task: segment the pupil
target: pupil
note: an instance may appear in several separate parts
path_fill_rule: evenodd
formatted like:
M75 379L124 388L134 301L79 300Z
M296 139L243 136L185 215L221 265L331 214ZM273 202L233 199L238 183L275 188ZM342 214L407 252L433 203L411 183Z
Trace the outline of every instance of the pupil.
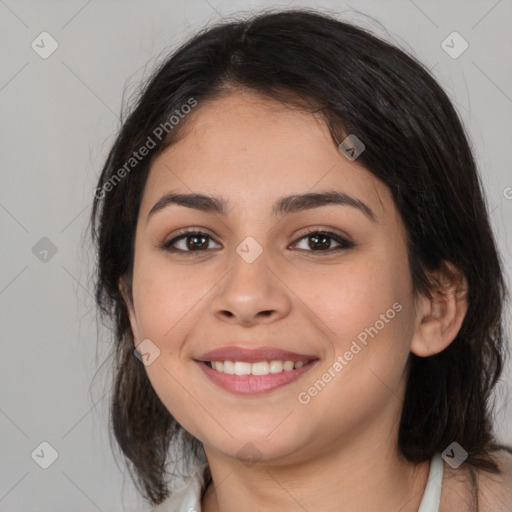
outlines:
M188 244L187 244L189 249L200 248L201 248L205 241L206 241L206 237L202 236L195 235L187 237ZM195 241L199 239L203 241L196 245ZM194 240L194 243L189 241Z
M324 241L321 243L320 248L324 248L325 249L329 248L329 241L328 243L329 237L326 235L312 235L309 239L313 239L315 244L319 243L317 242L320 238ZM319 248L319 246L318 245L312 246L310 243L310 247L314 249L315 248Z

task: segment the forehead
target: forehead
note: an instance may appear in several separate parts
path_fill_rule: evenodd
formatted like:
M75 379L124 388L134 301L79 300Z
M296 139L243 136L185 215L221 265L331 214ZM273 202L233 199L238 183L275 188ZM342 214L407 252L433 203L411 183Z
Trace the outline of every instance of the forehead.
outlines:
M355 161L350 161L337 148L322 117L286 105L246 91L234 93L199 104L189 115L180 138L154 160L148 178L140 213L147 213L163 194L170 191L184 193L196 192L226 198L230 207L257 205L270 210L278 196L335 189L362 200L379 216L394 208L392 198L387 187L370 172Z

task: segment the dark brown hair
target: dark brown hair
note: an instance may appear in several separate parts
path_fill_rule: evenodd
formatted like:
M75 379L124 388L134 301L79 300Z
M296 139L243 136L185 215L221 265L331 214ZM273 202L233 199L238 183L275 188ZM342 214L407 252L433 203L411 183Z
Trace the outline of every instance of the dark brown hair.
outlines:
M327 15L303 9L262 13L245 20L228 22L203 30L171 54L149 79L135 106L124 121L99 178L91 219L91 230L97 253L96 299L101 313L113 321L116 364L111 412L113 432L141 492L153 505L162 502L169 494L170 454L193 461L204 460L203 446L177 423L153 390L144 367L135 355L128 311L119 289L120 278L126 279L130 297L136 220L152 159L172 143L187 124L186 117L151 148L147 157L114 183L113 178L153 132L192 99L201 104L238 87L307 111L320 113L327 123L336 146L349 134L355 134L367 146L357 161L389 187L407 230L409 265L415 292L431 297L434 284L428 276L447 261L465 276L468 286L468 310L458 336L442 353L428 357L410 356L410 369L399 431L399 450L409 460L417 463L429 459L456 440L468 453L467 465L493 472L499 471L490 453L497 447L492 431L491 392L501 373L505 352L502 311L506 293L501 262L489 221L488 212L472 152L463 126L448 97L427 69L412 56L361 28Z

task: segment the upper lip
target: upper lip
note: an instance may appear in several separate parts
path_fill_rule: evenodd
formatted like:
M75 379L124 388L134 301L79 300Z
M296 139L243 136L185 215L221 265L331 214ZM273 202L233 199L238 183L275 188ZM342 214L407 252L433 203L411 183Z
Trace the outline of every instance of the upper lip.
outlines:
M286 361L305 361L318 358L313 355L300 354L295 352L287 351L273 347L247 348L234 346L230 346L213 350L202 354L195 359L199 361L227 361L254 362L275 360Z

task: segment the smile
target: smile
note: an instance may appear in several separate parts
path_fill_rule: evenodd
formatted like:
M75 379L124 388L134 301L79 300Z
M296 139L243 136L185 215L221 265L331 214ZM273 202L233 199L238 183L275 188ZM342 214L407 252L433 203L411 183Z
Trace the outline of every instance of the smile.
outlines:
M293 362L288 360L282 361L277 360L265 361L258 361L253 363L238 361L196 361L209 380L221 388L232 393L240 395L253 395L269 393L297 380L317 364L320 359L308 359L310 360Z

